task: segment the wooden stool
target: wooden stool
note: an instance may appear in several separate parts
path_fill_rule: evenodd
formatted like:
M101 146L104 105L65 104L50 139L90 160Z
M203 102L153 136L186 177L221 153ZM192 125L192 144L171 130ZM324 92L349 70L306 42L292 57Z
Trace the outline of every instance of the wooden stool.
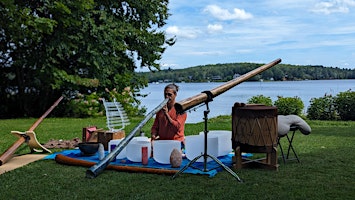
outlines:
M276 170L278 169L277 156L277 143L278 139L277 122L277 108L263 105L245 105L240 108L240 104L235 104L232 110L232 146L235 151L235 155L234 159L235 163L234 168L239 169L246 167L258 167ZM266 153L266 157L259 159L250 159L242 158L242 152L255 153Z

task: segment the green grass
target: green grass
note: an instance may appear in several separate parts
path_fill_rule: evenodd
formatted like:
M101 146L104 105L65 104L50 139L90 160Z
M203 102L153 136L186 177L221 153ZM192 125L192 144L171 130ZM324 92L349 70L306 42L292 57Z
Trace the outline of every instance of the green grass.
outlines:
M297 132L295 136L294 145L302 163L293 161L283 164L281 159L279 160L280 166L278 171L270 171L259 169L244 169L235 171L245 183L240 183L226 171L219 172L215 177L211 178L201 175L183 174L175 179L170 176L164 175L122 172L106 170L93 180L85 177L86 167L61 165L52 160L43 160L35 162L18 169L0 175L0 189L1 199L303 199L354 199L355 195L355 131L355 122L327 121L308 121L312 129L312 133L306 136ZM71 139L75 137L81 138L81 133L83 126L96 125L101 128L105 128L105 118L71 119L46 118L35 130L39 141L44 143L51 139ZM15 137L10 134L11 130L26 131L37 119L12 119L10 120L0 120L1 131L0 136L0 152L4 152L8 147L16 141ZM227 116L209 119L208 128L211 130L231 130L231 119ZM204 129L204 123L186 124L186 135L197 134ZM140 119L131 119L131 125L125 129L127 134L139 123ZM24 145L15 153L19 154L28 153L29 149ZM142 130L148 134L152 120Z

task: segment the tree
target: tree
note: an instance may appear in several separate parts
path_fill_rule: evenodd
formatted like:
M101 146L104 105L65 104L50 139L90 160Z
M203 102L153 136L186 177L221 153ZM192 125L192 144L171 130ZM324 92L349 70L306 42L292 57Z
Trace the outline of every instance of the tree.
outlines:
M174 38L166 38L165 33L160 30L164 25L168 17L168 0L156 0L144 1L128 0L124 1L110 0L97 1L93 0L59 0L55 1L41 0L1 0L0 5L0 52L1 74L0 99L2 112L0 117L39 116L63 93L70 97L76 92L86 93L97 92L105 98L105 89L116 89L118 93L123 92L125 88L129 87L133 94L148 83L144 78L135 76L134 71L137 67L147 67L151 69L159 69L159 61L167 46L174 44Z

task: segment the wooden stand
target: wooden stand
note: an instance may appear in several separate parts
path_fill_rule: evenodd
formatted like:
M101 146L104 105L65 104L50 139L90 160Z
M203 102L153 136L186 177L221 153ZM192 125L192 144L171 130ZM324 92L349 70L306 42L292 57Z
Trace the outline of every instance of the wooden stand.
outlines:
M235 104L232 111L232 145L235 152L235 156L233 159L235 163L234 166L237 170L246 167L257 167L267 169L278 170L277 155L277 107L272 107L260 105L246 106L240 107L240 104ZM258 159L250 159L242 158L242 152L255 153L266 153L266 157Z
M82 131L82 138L83 142L99 142L103 144L104 148L104 150L108 150L108 144L110 140L119 139L121 139L125 137L125 132L124 130L114 131L110 131L101 129L97 129L97 127L95 126L91 126L89 127L84 127Z
M261 168L266 169L277 170L279 165L277 163L277 148L274 147L269 150L257 149L259 148L253 147L252 150L247 150L248 147L242 146L243 145L239 146L235 149L235 157L233 157L233 161L235 162L235 165L233 165L235 169L250 168ZM266 157L258 159L252 159L242 158L242 152L255 153L266 153Z
M108 150L108 144L110 140L119 139L121 139L125 137L125 132L124 130L120 130L118 131L114 131L116 132L110 131L99 131L97 132L98 138L98 142L102 143L104 147L105 150Z
M11 159L13 155L20 146L24 143L28 143L31 150L31 153L36 152L46 152L51 153L51 151L47 149L39 143L34 132L35 129L44 119L59 103L64 97L62 95L41 117L30 127L28 131L24 132L14 131L10 132L20 138L12 145L12 146L7 149L4 153L0 155L0 166L2 165L10 159Z

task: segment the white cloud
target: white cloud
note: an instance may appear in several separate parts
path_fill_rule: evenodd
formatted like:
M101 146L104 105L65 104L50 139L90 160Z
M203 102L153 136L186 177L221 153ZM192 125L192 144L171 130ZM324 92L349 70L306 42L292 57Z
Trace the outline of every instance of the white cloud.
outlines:
M214 56L218 55L222 55L225 53L221 51L189 51L191 52L187 52L187 54L192 55L197 55L201 56L210 55L208 56L214 55Z
M218 32L222 30L223 30L223 26L220 24L209 24L207 28L209 32Z
M234 7L233 12L229 12L227 9L223 9L216 5L209 5L205 7L204 11L209 13L216 18L220 20L232 20L237 19L244 20L249 19L253 17L252 14L248 13L241 9L235 8Z
M168 36L176 35L177 41L175 45L167 48L161 61L163 67L169 66L176 68L206 64L236 62L252 62L256 61L265 63L278 57L282 58L283 62L289 64L306 64L343 67L344 63L348 63L350 68L355 68L355 59L354 44L355 28L353 19L355 18L355 0L275 0L271 1L263 0L252 2L245 0L234 1L226 0L198 0L194 1L182 0L171 0L175 5L171 11L172 15L165 26ZM310 13L310 9L318 14Z
M198 33L198 31L191 29L188 28L184 29L180 29L179 27L175 26L171 26L166 29L166 33L169 35L176 35L179 39L179 37L193 39L197 37Z
M317 3L311 11L315 12L316 13L328 14L337 13L348 13L350 9L349 7L354 7L355 5L355 1L353 0L332 0L330 1L325 1Z
M254 50L248 49L239 49L234 52L238 53L245 54L247 53L250 53Z
M342 2L347 5L351 6L355 6L355 1L353 0L343 0L340 2Z
M321 3L317 3L312 11L316 13L330 14L333 13L348 13L349 11L349 9L348 8L341 5L337 5L333 2L319 2Z

